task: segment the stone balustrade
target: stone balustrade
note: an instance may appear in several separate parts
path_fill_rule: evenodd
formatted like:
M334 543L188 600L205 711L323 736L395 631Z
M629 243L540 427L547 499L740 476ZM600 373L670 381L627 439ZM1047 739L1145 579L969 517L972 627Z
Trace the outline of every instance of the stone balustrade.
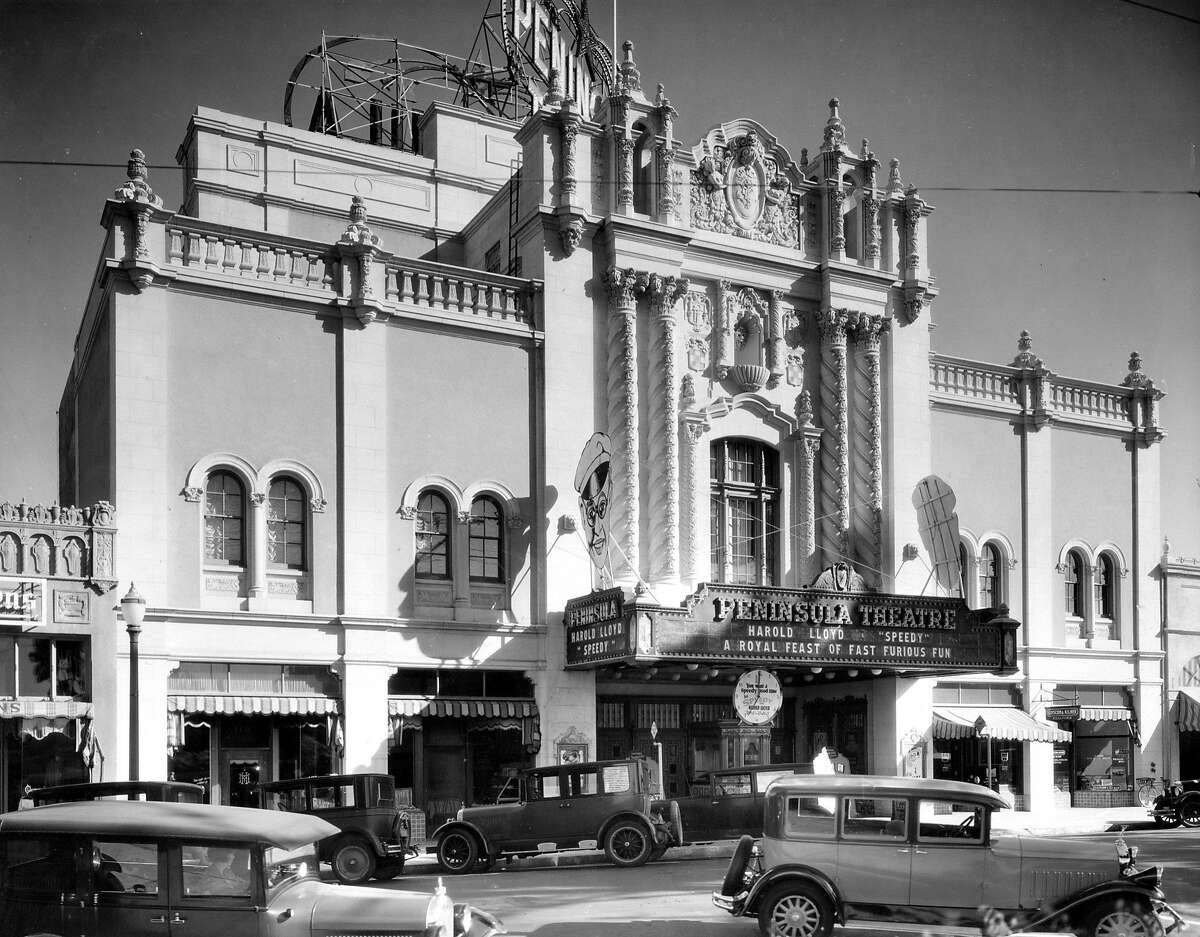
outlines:
M532 328L536 322L536 294L531 285L531 281L432 262L403 259L387 261L385 267L385 297L387 301L414 307L523 324Z
M1018 407L1018 397L1015 388L1015 380L1019 372L1014 368L983 363L939 355L931 355L931 387L934 394L938 396L990 403L1007 409Z
M286 242L282 239L246 238L218 232L204 226L173 223L166 226L168 262L174 266L195 268L211 273L278 283L330 293L334 290L337 260L328 252Z

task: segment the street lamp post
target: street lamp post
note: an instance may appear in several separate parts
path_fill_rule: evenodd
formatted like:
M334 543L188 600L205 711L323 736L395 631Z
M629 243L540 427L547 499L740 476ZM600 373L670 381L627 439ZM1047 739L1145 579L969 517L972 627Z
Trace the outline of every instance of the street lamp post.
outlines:
M146 609L146 601L136 589L135 585L131 582L130 589L120 602L122 615L125 622L130 644L129 705L129 780L134 781L139 779L139 651L138 642Z

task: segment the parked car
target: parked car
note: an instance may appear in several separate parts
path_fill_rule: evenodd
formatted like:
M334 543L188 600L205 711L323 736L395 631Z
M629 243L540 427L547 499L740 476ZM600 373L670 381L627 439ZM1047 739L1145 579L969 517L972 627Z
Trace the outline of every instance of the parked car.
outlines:
M488 937L501 926L495 919L464 904L454 904L441 887L436 894L337 885L319 880L315 843L337 833L336 827L315 816L283 816L263 810L181 803L112 801L63 803L0 815L0 933L7 937L111 935L126 937L321 937L339 933L420 934L435 937Z
M26 795L32 806L42 806L51 804L92 800L110 800L114 799L190 803L204 803L206 791L202 785L184 782L149 781L118 781L112 782L80 783L36 788Z
M700 774L690 787L688 796L675 798L682 816L684 842L689 843L738 838L742 835L761 836L763 831L763 802L765 792L770 783L779 778L812 773L812 765L808 762L720 769Z
M264 808L316 816L335 826L338 832L318 843L318 859L330 863L334 874L343 884L360 884L374 877L380 880L390 879L402 873L409 848L409 820L397 807L393 777L385 774L360 773L352 774L315 776L263 783L261 787Z
M461 808L454 819L440 826L433 834L438 862L445 871L455 874L490 868L500 857L517 857L561 849L603 848L609 861L618 866L634 867L661 856L670 846L683 842L678 806L672 801L654 800L650 764L642 758L529 768L515 776L516 802L503 790L497 804Z
M993 908L1017 930L1072 931L1090 937L1121 934L1160 937L1183 927L1182 919L1163 899L1160 868L1136 869L1136 852L1118 838L1115 858L1110 845L992 832L991 813L1008 805L999 795L982 786L953 781L854 775L812 775L778 780L766 791L762 841L746 836L741 840L713 903L736 916L756 916L763 937L825 937L834 924L856 919L979 927L981 906Z
M1200 827L1200 780L1194 779L1170 782L1166 783L1164 792L1155 799L1150 812L1157 826L1175 827L1181 824L1190 827Z

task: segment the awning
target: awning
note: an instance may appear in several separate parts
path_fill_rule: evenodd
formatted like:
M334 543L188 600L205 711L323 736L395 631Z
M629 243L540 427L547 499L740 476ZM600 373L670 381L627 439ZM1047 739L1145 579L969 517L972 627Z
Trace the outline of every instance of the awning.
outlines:
M231 695L171 695L167 697L168 712L227 714L303 715L323 715L339 713L339 700L326 697L289 697L265 695L255 696Z
M532 700L495 700L472 698L390 697L388 703L389 717L401 716L408 717L418 716L464 718L524 718L537 716L536 703Z
M1078 718L1079 721L1131 721L1135 718L1132 710L1126 707L1097 707L1081 706Z
M1180 732L1200 732L1200 687L1180 687L1177 699L1176 723Z
M399 744L406 729L422 730L424 717L464 718L487 721L468 726L468 730L521 730L522 742L530 753L538 753L541 743L540 720L536 703L532 700L412 697L389 697L388 705L389 721L392 733Z
M977 738L1043 742L1070 741L1072 734L1053 725L1038 721L1022 710L1008 707L976 707L949 706L936 708L933 712L932 734L934 738L946 739Z
M80 719L93 717L93 706L91 702L72 700L33 700L15 699L0 702L0 718Z

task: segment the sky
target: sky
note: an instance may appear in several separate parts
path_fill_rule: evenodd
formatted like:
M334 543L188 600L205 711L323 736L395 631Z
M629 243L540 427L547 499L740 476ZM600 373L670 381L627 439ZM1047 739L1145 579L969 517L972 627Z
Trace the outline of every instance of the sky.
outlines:
M646 89L661 82L679 114L675 136L690 147L712 126L743 115L761 122L793 154L819 146L829 98L836 96L853 145L866 136L884 167L897 156L903 176L937 209L929 223L929 259L941 293L932 308L935 351L991 362L1009 363L1024 328L1049 369L1064 376L1117 383L1125 376L1130 351L1140 350L1146 371L1168 393L1162 407L1163 528L1175 553L1200 557L1200 200L1200 125L1200 3L1190 0L850 0L804 2L645 0L619 4L618 38L631 40ZM462 56L468 55L488 5L486 0L316 2L312 0L0 1L0 391L0 500L57 501L57 408L101 243L103 202L122 181L129 149L143 148L152 167L149 180L170 209L181 203L181 174L173 159L194 107L203 105L264 120L281 120L284 86L293 67L323 34L384 36ZM612 42L613 0L589 4L598 33Z

